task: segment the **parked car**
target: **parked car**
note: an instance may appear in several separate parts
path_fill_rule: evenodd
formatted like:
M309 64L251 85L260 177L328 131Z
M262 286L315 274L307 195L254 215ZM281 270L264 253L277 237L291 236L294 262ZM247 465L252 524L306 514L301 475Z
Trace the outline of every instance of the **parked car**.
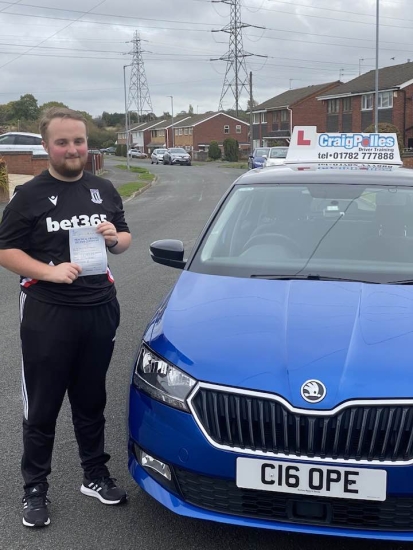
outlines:
M138 149L134 148L133 148L128 151L128 156L130 156L132 158L144 159L147 158L147 154L143 152Z
M283 531L413 542L413 374L411 354L413 347L413 170L401 167L396 134L319 134L295 127L291 142L298 153L278 168L247 171L232 184L212 214L186 260L183 242L168 238L149 245L153 261L182 270L178 280L159 305L136 349L129 399L129 471L141 488L174 513L188 517L230 524Z
M163 148L157 148L159 149L154 149L154 150L151 155L151 164L155 163L158 164L160 163L158 162L163 162L164 155L167 151L167 149Z
M101 150L102 153L107 154L116 155L116 150L118 149L114 146L112 146Z
M270 148L268 147L259 147L254 150L253 154L249 156L248 161L248 167L249 169L258 168L262 168L267 157Z
M15 151L32 151L33 155L37 155L39 154L43 155L47 154L42 144L42 136L38 134L26 132L7 132L7 133L0 135L0 152Z
M180 148L170 148L164 153L163 158L163 164L171 164L169 165L177 164L191 166L191 157L188 153L184 148Z
M273 166L284 164L287 156L288 151L288 147L277 146L279 147L271 147L269 151L268 155L264 163L264 167Z

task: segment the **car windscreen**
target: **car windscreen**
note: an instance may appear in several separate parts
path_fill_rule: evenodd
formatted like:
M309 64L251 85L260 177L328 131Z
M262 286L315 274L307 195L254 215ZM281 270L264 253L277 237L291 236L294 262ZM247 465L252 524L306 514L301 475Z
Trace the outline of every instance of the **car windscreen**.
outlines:
M407 187L327 183L302 185L236 185L227 197L204 236L188 268L194 272L241 277L264 276L315 276L379 282L386 282L413 279L413 187Z
M260 157L264 155L268 155L270 148L259 148L254 151L254 157Z
M273 148L271 149L270 150L269 157L272 158L286 158L288 150L288 148Z
M186 150L185 150L181 148L173 148L169 150L172 153L186 154L187 153Z

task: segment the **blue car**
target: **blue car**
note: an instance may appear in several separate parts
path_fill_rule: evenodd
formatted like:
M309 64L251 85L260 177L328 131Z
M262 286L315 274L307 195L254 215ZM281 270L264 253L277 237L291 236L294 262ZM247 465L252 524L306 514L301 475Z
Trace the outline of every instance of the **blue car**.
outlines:
M270 147L259 147L254 150L253 154L249 156L248 161L248 168L251 169L258 168L262 168L268 156L270 149Z
M187 260L182 242L170 239L155 242L149 247L154 261L183 271L148 325L135 357L130 389L129 418L129 471L141 488L175 514L236 525L306 533L413 542L413 171L392 163L399 158L390 146L368 147L370 136L365 136L351 163L320 163L303 161L246 173L234 182L211 216ZM338 137L323 154L348 154L352 141L347 141L341 150ZM372 152L389 163L362 163ZM307 146L312 141L302 136L297 141Z

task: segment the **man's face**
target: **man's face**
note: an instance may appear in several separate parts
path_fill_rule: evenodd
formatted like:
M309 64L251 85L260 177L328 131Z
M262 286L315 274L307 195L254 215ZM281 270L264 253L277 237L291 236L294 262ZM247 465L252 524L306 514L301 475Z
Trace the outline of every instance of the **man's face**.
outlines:
M49 161L51 166L56 173L64 178L76 178L81 175L87 162L88 154L88 148L86 130L84 122L66 118L53 118L50 123L47 132L46 141L43 141L43 145L49 156Z

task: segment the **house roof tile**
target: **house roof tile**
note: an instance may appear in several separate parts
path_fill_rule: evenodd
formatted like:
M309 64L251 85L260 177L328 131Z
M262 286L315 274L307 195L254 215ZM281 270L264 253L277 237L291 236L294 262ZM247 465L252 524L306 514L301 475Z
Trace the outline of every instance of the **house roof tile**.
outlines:
M333 81L328 83L318 84L286 91L254 107L253 111L260 111L268 109L286 108L309 96L323 91L327 87L335 83Z
M386 90L398 88L407 82L413 79L413 62L409 62L403 64L386 67L379 69L379 90ZM339 85L328 92L319 96L320 99L327 97L334 97L344 95L357 95L375 91L375 70L372 70L344 84Z

